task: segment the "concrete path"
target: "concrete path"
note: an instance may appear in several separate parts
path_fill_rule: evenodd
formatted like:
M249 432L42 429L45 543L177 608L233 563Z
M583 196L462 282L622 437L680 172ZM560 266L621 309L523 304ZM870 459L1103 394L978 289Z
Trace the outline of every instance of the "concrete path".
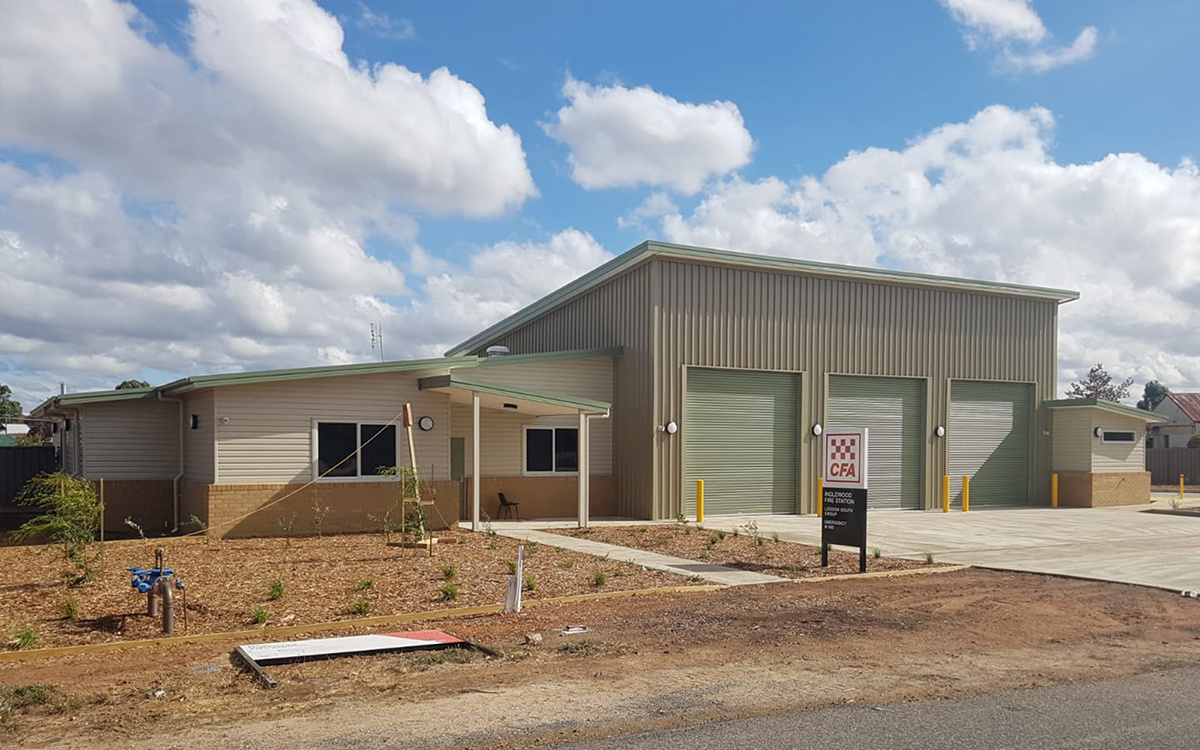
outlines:
M937 562L966 564L999 569L1044 573L1140 585L1179 591L1200 591L1200 518L1138 512L1151 506L1106 509L1036 508L974 510L968 513L931 511L872 511L868 517L868 549L879 548L884 556L921 559L931 552ZM721 516L705 518L704 527L728 530L754 520L762 534L778 533L781 540L814 545L820 544L820 520L817 516ZM1165 509L1167 502L1156 502L1153 507Z
M709 582L732 586L779 582L789 580L784 578L689 560L636 549L542 531L531 526L546 526L551 524L493 522L493 527L498 535L575 551L590 555L636 564L651 569L664 571L684 576L697 576Z

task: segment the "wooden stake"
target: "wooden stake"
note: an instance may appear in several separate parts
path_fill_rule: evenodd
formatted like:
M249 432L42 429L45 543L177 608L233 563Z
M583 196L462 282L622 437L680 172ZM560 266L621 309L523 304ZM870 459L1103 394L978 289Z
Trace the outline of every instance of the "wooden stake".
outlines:
M104 480L101 476L99 480L99 509L100 517L99 540L103 545L104 539L105 513L104 492Z

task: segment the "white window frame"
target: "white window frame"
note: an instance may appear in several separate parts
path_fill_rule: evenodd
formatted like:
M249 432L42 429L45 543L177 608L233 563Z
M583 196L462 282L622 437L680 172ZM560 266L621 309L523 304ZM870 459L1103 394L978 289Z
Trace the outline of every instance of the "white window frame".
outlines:
M1137 433L1133 430L1113 430L1112 433L1119 434L1128 434L1132 436L1132 440L1110 440L1109 437L1110 432L1107 430L1103 430L1102 435L1102 444L1109 444L1134 445L1138 443Z
M521 462L522 476L578 476L578 470L561 472L557 471L527 471L527 431L532 430L552 430L551 458L553 463L556 453L557 430L573 430L578 434L579 428L570 426L546 425L533 423L523 425L521 448ZM579 461L577 456L577 466Z
M311 478L319 482L366 482L397 481L398 477L383 475L363 475L361 468L361 449L355 456L356 476L320 476L319 463L319 445L318 441L319 425L326 424L352 424L356 425L357 444L360 448L362 444L362 426L366 424L397 427L394 433L396 437L395 456L399 460L399 427L388 420L370 420L366 421L329 419L313 419L311 429Z

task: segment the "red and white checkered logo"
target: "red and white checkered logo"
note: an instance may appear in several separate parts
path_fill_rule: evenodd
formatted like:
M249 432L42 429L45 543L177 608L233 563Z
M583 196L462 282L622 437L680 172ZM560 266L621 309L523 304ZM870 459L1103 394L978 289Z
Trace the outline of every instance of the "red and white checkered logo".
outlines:
M853 462L857 460L858 446L858 436L852 434L851 436L835 437L831 437L829 442L830 460L837 461L849 461Z

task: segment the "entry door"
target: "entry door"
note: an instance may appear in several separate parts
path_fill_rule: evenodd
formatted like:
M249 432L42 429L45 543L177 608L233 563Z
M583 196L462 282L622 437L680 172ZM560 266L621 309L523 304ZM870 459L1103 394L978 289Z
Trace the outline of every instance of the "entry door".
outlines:
M973 381L952 381L948 429L949 467L954 503L961 505L962 476L971 476L970 506L1016 506L1029 504L1032 385L1028 384Z
M830 376L827 404L827 430L852 427L868 429L868 501L871 508L916 509L921 507L925 435L925 382L919 379L848 376Z
M685 418L682 428L685 446L685 514L695 515L696 480L705 480L705 514L766 513L797 513L797 401L798 375L783 373L688 368Z

